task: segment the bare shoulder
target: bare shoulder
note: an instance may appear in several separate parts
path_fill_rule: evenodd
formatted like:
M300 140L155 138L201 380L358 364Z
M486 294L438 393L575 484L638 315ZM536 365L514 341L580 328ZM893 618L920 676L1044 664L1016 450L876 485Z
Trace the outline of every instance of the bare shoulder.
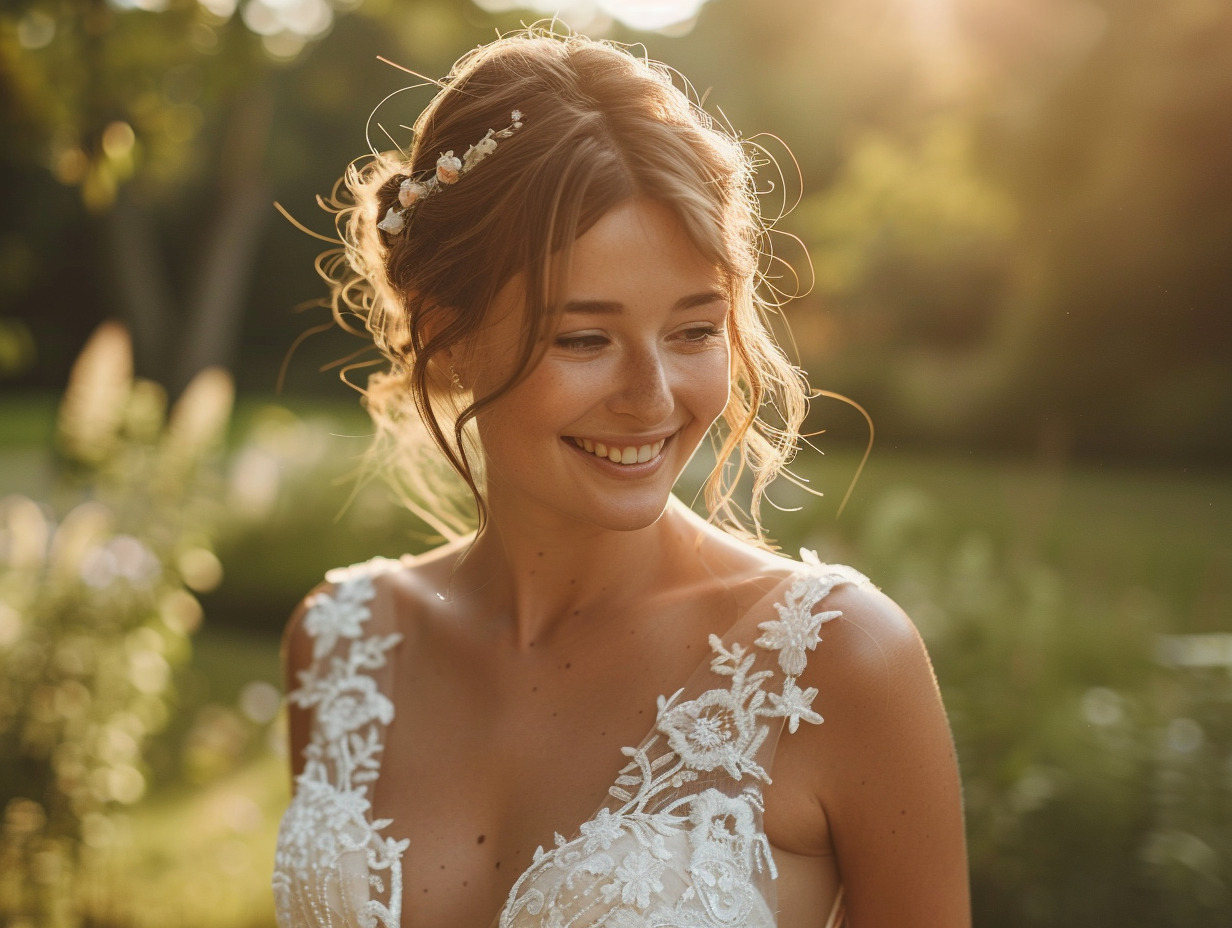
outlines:
M869 768L875 770L878 779L890 776L901 766L927 759L952 764L952 743L932 663L918 629L902 608L869 582L836 583L812 611L825 618L815 650L801 676L801 685L817 688L819 709L826 722L815 730L817 743L825 746L817 760L818 792L833 794L851 788L853 779L869 783Z
M931 664L923 641L914 623L899 605L870 582L841 582L836 584L813 611L840 613L824 624L821 632L824 643L820 644L806 675L824 677L827 690L847 694L892 699L901 688L924 685L932 691L936 686Z
M280 651L285 684L287 693L292 692L298 684L298 674L310 667L313 657L313 639L306 622L308 615L320 596L330 596L337 585L334 582L322 581L305 595L295 607L283 629Z
M378 557L365 562L329 571L322 582L309 591L293 611L284 629L282 643L284 666L303 669L313 648L312 639L317 632L310 619L313 610L333 602L340 612L362 606L366 633L413 633L416 619L436 601L441 590L447 588L448 577L460 548L459 544L448 544L421 555L404 555L398 559Z
M801 678L802 686L817 688L815 707L825 722L799 731L800 770L808 770L809 788L825 815L831 841L842 871L850 921L861 925L969 925L969 909L961 790L953 741L928 652L914 623L894 601L868 583L839 583L819 602L814 614L837 613L821 627L821 638Z
M344 642L359 636L396 634L404 641L415 638L421 617L430 609L457 552L452 544L420 556L404 556L398 559L380 558L328 572L324 580L309 591L293 610L282 632L281 657L285 691L288 695L288 725L293 777L304 768L304 749L312 734L312 711L293 698L314 663L324 659Z

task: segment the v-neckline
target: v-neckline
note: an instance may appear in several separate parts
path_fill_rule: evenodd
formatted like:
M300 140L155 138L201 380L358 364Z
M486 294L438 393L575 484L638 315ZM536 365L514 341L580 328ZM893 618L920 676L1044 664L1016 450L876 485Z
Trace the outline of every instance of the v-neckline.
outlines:
M708 641L718 640L729 643L744 623L768 602L772 603L772 611L782 603L786 593L799 578L799 572L777 579L770 591L759 597L729 624L723 634L709 633ZM713 673L714 653L708 644L703 650L703 656L675 692L675 696L692 691L697 683ZM616 769L599 800L588 817L575 824L569 833L554 829L553 834L574 840L581 835L583 826L595 819L607 804L610 792L620 776L620 768ZM488 924L490 928L497 928L509 905L511 892L534 866L544 845L540 845L531 862L519 872L504 895L497 911ZM409 836L396 836L397 819L393 817L378 818L371 803L365 815L370 828L376 820L385 824L381 830L385 839L400 842L414 840ZM621 754L638 749L655 737L659 727L657 714L648 729L634 745L620 747ZM380 744L385 746L389 729L397 718L397 705L390 695L393 706L391 718L380 728ZM397 671L395 662L384 679L391 695L396 689ZM659 706L672 694L660 693L656 701ZM404 920L406 913L401 912L399 917ZM761 646L753 644L753 648L760 650ZM398 646L406 643L403 637Z

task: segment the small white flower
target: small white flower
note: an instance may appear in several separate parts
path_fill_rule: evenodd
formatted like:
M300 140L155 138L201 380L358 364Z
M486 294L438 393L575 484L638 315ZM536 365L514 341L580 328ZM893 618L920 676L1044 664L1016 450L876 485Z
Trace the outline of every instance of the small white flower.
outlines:
M770 692L769 697L776 715L787 719L789 732L796 733L801 719L815 725L823 722L823 717L811 709L811 704L818 694L818 690L814 686L801 691L793 678L785 681L782 695Z
M611 847L612 843L619 839L623 831L623 821L619 816L613 815L609 809L603 807L594 818L580 826L580 833L588 839L585 844L585 853L592 854L598 848L605 850Z
M664 889L661 878L666 865L647 850L639 850L627 854L613 873L616 883L608 885L612 887L609 895L615 896L615 887L619 885L621 901L626 904L633 904L642 909L650 906L651 894L660 892Z
M332 593L320 593L313 597L304 620L304 628L314 640L313 659L319 659L332 650L340 637L353 639L359 637L362 631L362 625L371 615L367 604L374 594L373 586L370 578L360 577L353 580L341 583Z
M402 231L405 226L405 224L402 212L392 205L387 211L384 217L377 225L378 229L391 234L396 234Z
M398 197L399 204L405 209L410 207L427 193L427 188L422 184L407 177L400 185Z
M318 711L317 719L325 738L331 742L375 721L387 726L392 721L394 710L392 702L376 688L375 682L370 676L359 676L351 679L349 691L339 693L323 701Z
M487 134L480 141L468 148L463 157L462 171L466 172L488 155L495 151L498 144L494 137L494 130L488 130Z
M786 602L774 604L780 618L758 624L765 633L755 641L757 645L779 651L779 665L788 676L798 676L806 667L806 650L814 650L820 639L820 628L827 621L840 615L838 610L813 614L812 607L817 600L806 595L799 582L789 591Z
M730 797L718 790L711 788L699 794L693 802L690 812L690 820L694 827L690 834L690 843L695 850L706 844L718 842L733 846L741 846L755 835L753 810L747 800L739 797Z
M717 689L706 692L696 699L681 704L663 714L658 723L658 729L666 735L670 746L688 766L696 770L707 771L722 767L735 779L740 779L745 771L760 774L760 769L749 756L756 750L756 724L750 713L729 692Z
M454 155L454 151L450 150L441 155L436 164L436 176L439 182L445 184L454 184L458 179L462 169L462 161Z

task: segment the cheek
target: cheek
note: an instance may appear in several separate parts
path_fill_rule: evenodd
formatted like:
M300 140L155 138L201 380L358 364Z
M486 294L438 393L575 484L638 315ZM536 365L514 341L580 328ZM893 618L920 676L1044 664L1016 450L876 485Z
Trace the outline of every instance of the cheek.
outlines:
M708 423L712 422L722 414L730 398L732 375L729 350L717 349L701 356L698 364L688 382L688 395L696 416Z
M479 412L476 418L481 445L489 452L501 453L498 449L527 445L532 432L557 428L576 402L577 391L543 365L539 365L527 378Z

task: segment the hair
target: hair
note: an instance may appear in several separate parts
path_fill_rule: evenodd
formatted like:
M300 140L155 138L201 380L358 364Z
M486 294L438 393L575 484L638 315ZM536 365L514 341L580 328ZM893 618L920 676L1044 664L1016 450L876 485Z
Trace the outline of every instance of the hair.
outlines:
M673 80L673 71L618 44L531 27L472 50L459 59L414 124L410 153L388 151L351 164L326 205L333 212L343 248L322 255L317 266L330 285L333 317L348 330L347 316L359 316L389 368L370 376L363 400L377 427L373 450L408 506L448 539L485 520L481 461L470 422L521 380L536 363L559 312L557 297L574 242L610 210L636 197L669 207L700 254L720 268L730 299L731 375L729 401L712 437L718 459L703 488L710 519L734 534L765 544L759 508L767 486L793 457L808 402L808 384L772 337L767 313L780 305L765 276L766 234L754 181L757 149L719 127ZM527 320L516 365L506 381L482 397L456 389L441 355L463 348L477 332L498 291L517 275L523 275ZM397 199L401 181L430 173L441 151L461 152L488 132L508 125L512 110L522 111L525 124L457 183L415 203L405 229L393 235L376 227ZM736 486L751 473L752 489L747 515L735 501ZM470 493L449 493L448 472L439 465L442 456Z

